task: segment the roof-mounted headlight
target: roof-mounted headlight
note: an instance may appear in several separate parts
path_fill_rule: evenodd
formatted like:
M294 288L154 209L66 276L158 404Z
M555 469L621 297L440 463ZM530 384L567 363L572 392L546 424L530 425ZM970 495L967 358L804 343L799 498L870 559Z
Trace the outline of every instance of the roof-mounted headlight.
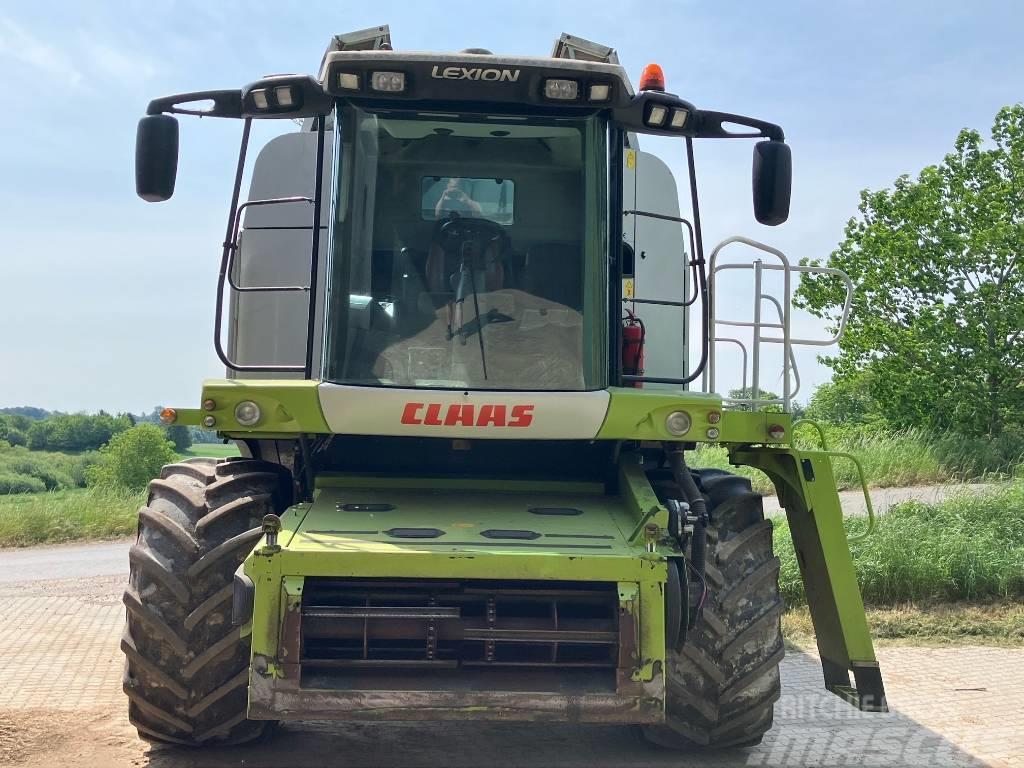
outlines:
M544 96L549 99L556 100L577 100L579 93L579 84L576 80L555 78L549 78L544 81Z
M383 71L371 73L370 88L375 91L389 93L399 93L404 92L406 85L405 72Z

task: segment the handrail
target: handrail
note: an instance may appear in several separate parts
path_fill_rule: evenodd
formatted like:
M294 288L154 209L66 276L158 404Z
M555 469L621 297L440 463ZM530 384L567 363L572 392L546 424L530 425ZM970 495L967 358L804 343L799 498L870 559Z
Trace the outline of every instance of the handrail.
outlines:
M720 242L711 253L708 268L708 281L711 298L709 310L712 341L708 363L703 377L704 391L716 392L716 342L730 338L716 336L718 326L750 328L753 333L750 398L725 398L728 404L747 405L756 408L778 404L788 411L801 386L799 370L793 346L827 346L837 343L845 332L851 310L854 287L853 282L845 272L836 268L792 264L780 250L746 237L734 236ZM837 328L833 336L827 339L794 338L791 333L792 277L793 273L831 275L843 280L846 293ZM718 274L729 270L752 270L754 274L754 317L752 321L718 318L715 299ZM779 343L783 345L783 393L781 398L762 398L760 383L761 343ZM735 243L743 244L774 256L780 263L765 263L759 258L750 263L718 263L719 255L724 248ZM784 286L782 300L762 290L763 280L762 276L765 270L783 273ZM762 317L762 303L765 299L775 306L778 322L767 322ZM765 335L767 328L781 331L781 336ZM746 390L746 376L743 377L743 389Z
M837 330L833 337L825 340L815 339L796 339L790 338L790 343L802 346L829 346L838 342L843 336L851 309L854 290L854 284L848 274L841 270L833 268L803 265L790 266L791 271L809 274L826 274L838 277L844 282L847 290L839 325ZM762 341L777 343L782 340L775 337L763 337ZM763 269L776 270L782 269L777 265L764 265Z
M732 236L717 244L710 255L708 263L709 322L710 334L714 338L716 323L728 324L717 319L715 282L719 268L717 264L719 255L723 249L732 244L742 244L772 255L780 261L784 279L782 331L783 335L783 388L782 403L785 410L789 410L791 397L789 369L791 360L791 349L789 340L791 288L791 266L789 260L783 252L771 246L743 236ZM751 374L751 394L752 408L759 402L760 380L761 302L759 298L755 302L754 311ZM715 344L711 343L708 362L704 375L705 391L716 392ZM754 292L757 297L762 296L762 274L763 262L758 259L751 266L754 270L755 279ZM724 268L734 268L731 264Z
M740 340L733 337L715 337L711 342L730 342L735 344L740 348L742 355L742 390L746 390L747 383L748 363L748 352L745 345Z
M855 466L863 493L868 520L867 527L863 533L848 538L848 543L854 543L862 541L872 534L876 525L876 517L870 495L863 466L858 458L847 452L835 451L828 449L825 431L819 423L810 419L799 419L792 424L792 432L795 436L796 429L804 425L812 425L818 433L821 440L822 453L828 455L831 460L837 457L850 460Z
M241 286L236 283L233 275L236 256L239 250L239 242L242 214L248 207L303 202L313 205L315 202L313 198L298 196L274 198L247 201L238 206L234 218L232 237L230 241L230 250L227 273L228 283L232 290L239 293L256 292L286 292L307 291L311 290L311 286Z
M243 123L243 130L222 254L218 277L214 324L214 348L219 359L230 370L243 373L302 373L306 379L312 378L315 328L316 298L320 240L325 136L325 118L322 114L316 119L317 149L314 198L288 197L249 201L239 206L239 199L251 129L252 118L246 118ZM310 286L238 286L232 274L235 254L237 250L241 215L247 206L310 201L313 206L313 224L311 229ZM241 364L234 361L224 348L222 337L225 285L235 292L301 291L307 293L307 315L304 364Z

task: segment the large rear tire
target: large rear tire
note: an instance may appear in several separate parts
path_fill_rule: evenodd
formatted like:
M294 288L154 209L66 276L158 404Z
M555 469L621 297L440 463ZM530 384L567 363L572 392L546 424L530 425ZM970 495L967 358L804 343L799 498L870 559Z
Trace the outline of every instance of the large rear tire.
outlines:
M126 657L123 689L129 698L129 718L144 739L196 746L214 743L240 743L261 736L266 723L246 720L250 641L230 624L233 574L261 536L261 520L266 513L280 513L291 502L290 475L279 465L247 459L192 459L163 467L160 478L150 482L148 504L140 509L137 542L130 548L130 583L123 597L128 617L121 645Z
M779 664L784 654L780 619L784 608L778 589L779 559L773 554L771 521L764 518L761 497L751 491L750 480L719 470L693 473L707 501L710 523L708 530L706 577L708 592L699 624L691 629L681 652L667 651L666 723L642 728L646 739L665 748L685 750L754 746L772 726L774 703L780 695Z

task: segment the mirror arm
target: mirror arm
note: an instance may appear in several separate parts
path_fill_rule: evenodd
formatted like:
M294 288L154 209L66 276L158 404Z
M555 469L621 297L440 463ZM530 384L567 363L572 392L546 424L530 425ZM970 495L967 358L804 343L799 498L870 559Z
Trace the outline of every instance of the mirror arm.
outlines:
M777 141L785 141L783 129L776 124L745 116L735 114L704 110L700 110L693 116L697 118L693 134L695 138L765 138ZM723 123L731 123L756 129L750 132L738 132L730 131L723 127Z
M242 98L240 89L230 90L202 91L178 94L152 100L147 107L146 114L153 115L164 113L171 114L181 114L208 117L241 118L242 114ZM209 110L195 109L190 109L186 106L178 106L201 101L212 101L213 105Z

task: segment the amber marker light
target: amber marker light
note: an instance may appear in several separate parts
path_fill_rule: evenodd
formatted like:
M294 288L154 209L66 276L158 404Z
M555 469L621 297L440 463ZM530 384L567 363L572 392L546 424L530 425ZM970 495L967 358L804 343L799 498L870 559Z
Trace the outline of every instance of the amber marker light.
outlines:
M175 409L167 407L161 410L159 416L159 420L161 424L168 425L174 424L178 418Z
M662 68L657 63L649 63L644 69L639 82L639 91L654 91L665 92L665 78Z

